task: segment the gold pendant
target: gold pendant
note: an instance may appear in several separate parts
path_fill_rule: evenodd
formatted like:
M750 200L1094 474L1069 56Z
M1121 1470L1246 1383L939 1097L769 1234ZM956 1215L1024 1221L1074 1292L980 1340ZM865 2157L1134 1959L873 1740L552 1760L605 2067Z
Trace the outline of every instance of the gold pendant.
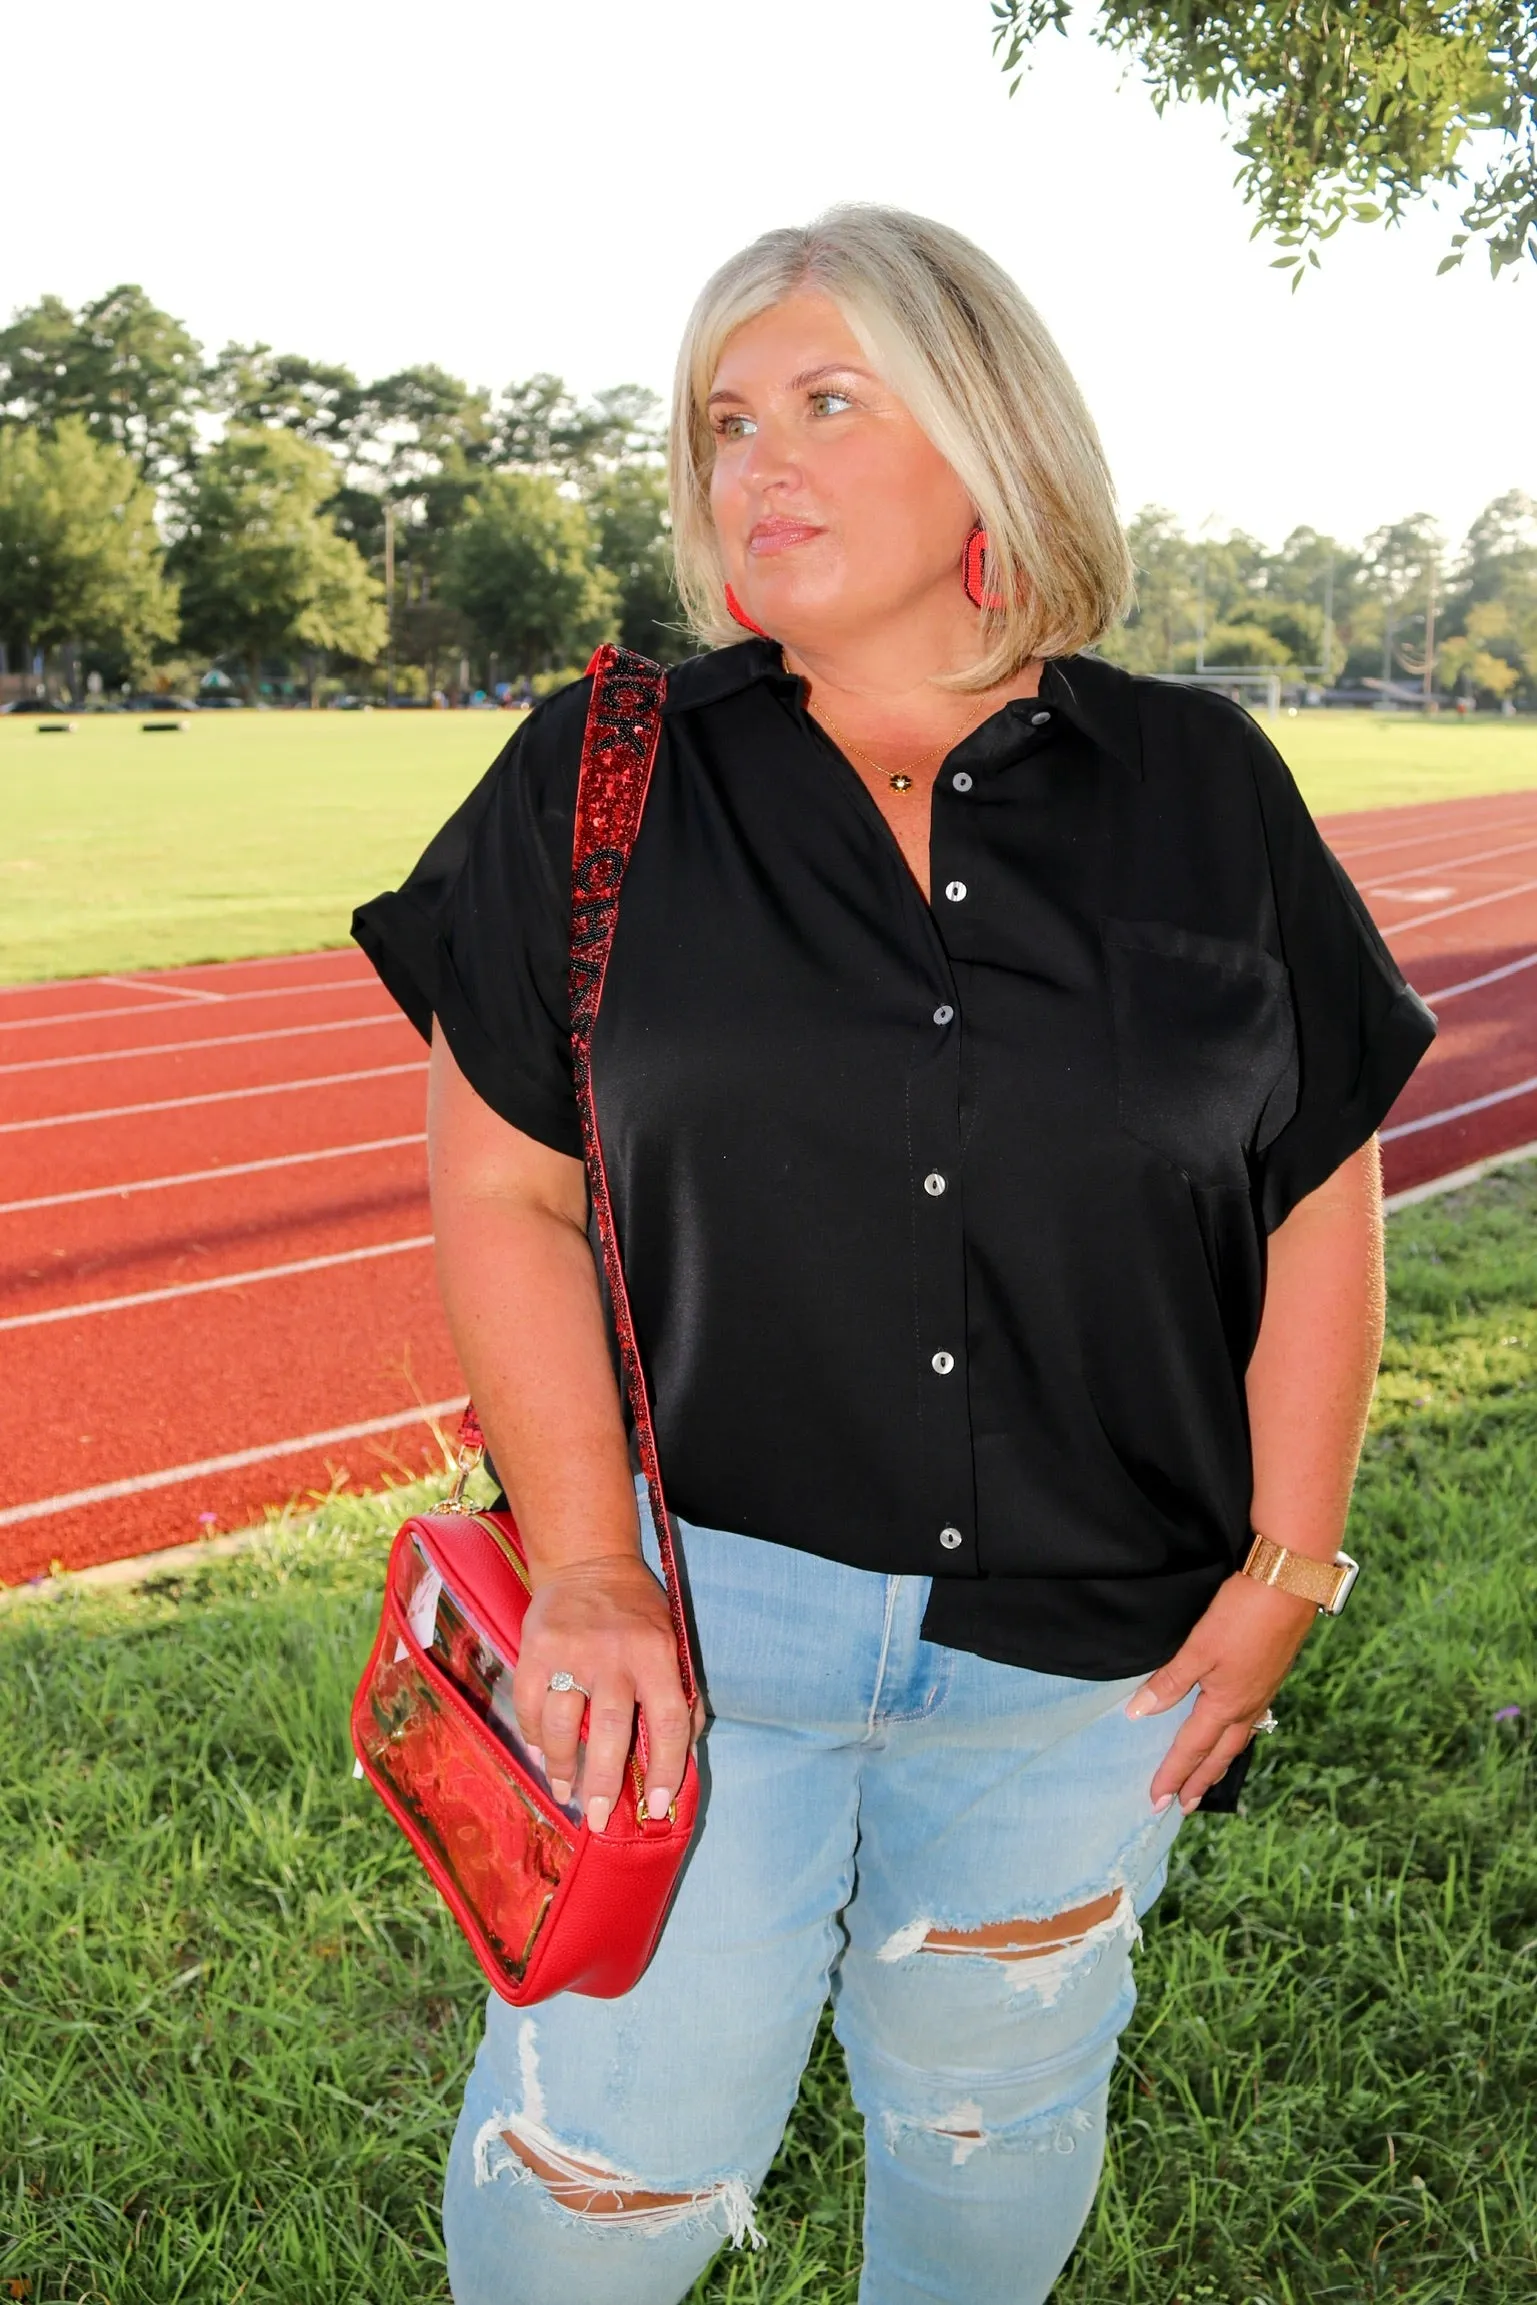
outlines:
M904 793L913 788L914 780L906 774L901 772L887 772L890 784L894 792Z

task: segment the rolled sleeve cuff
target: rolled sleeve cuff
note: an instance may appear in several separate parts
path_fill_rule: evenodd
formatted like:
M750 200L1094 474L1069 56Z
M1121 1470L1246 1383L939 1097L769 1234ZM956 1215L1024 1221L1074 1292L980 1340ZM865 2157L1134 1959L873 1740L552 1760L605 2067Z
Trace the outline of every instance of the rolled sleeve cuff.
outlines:
M387 990L424 1040L430 1040L435 1016L460 1070L483 1101L509 1124L553 1150L581 1159L583 1148L573 1091L558 1095L492 1043L466 995L447 946L429 918L402 893L387 893L354 911L351 932Z
M1367 1045L1351 1093L1311 1127L1303 1120L1282 1133L1266 1162L1260 1198L1265 1230L1274 1232L1302 1199L1322 1185L1337 1168L1370 1139L1381 1126L1436 1035L1437 1019L1411 987L1404 986L1395 997Z

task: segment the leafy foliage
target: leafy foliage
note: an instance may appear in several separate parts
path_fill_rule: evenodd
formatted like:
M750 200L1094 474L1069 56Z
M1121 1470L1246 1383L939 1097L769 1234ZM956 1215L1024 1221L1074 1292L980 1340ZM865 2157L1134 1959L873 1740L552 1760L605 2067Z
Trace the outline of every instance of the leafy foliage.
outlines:
M339 535L322 509L334 490L334 468L324 449L281 427L235 426L202 458L182 504L184 527L170 558L182 585L183 634L190 643L213 654L329 650L367 659L376 655L385 638L377 585L355 547Z
M1158 6L1096 0L1088 26L1092 39L1138 65L1156 106L1192 99L1218 104L1234 125L1240 190L1284 252L1276 261L1298 280L1344 221L1397 220L1415 199L1440 186L1462 193L1462 227L1440 269L1456 265L1470 241L1485 245L1493 272L1537 253L1537 12L1527 0L1300 0L1281 8L1256 0L1232 8L1175 0ZM1015 86L1030 49L1047 30L1065 31L1074 0L993 0L994 47ZM1482 134L1488 157L1471 179L1464 169L1471 137Z
M546 473L501 472L489 475L467 502L464 517L453 533L445 574L445 590L485 647L507 664L536 669L577 659L617 632L619 592L613 575L596 564L594 527L586 509Z
M121 284L76 311L55 295L17 313L0 334L0 409L9 422L50 429L69 416L80 418L95 439L128 450L148 478L160 478L184 468L192 453L202 377L200 349L183 325L153 305L137 284Z
M1303 526L1272 553L1246 534L1189 537L1163 507L1144 507L1127 531L1137 571L1137 602L1127 625L1103 642L1103 653L1137 673L1272 666L1324 680L1338 682L1422 680L1429 613L1434 608L1433 686L1487 704L1510 698L1537 703L1537 503L1513 490L1484 508L1455 556L1428 515L1418 513L1377 528L1358 550Z
M177 593L164 574L153 492L125 450L93 436L84 417L68 414L49 434L18 426L0 426L0 633L22 653L84 639L113 643L129 660L142 662L177 633Z

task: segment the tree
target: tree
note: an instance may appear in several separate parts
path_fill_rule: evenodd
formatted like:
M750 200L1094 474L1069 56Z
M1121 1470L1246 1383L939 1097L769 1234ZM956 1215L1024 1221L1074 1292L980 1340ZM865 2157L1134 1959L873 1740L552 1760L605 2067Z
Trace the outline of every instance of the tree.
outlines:
M599 558L619 589L619 637L624 645L665 662L675 661L691 647L675 585L665 477L657 467L625 464L600 474L584 499L597 531Z
M94 438L129 451L147 478L162 478L185 467L195 445L194 411L201 392L201 349L180 323L153 305L137 284L121 284L76 312L54 295L18 313L0 334L0 408L11 421L50 429L69 416L81 418Z
M202 458L181 502L182 531L170 557L182 584L183 638L196 649L245 657L256 687L261 656L326 651L372 661L386 638L378 585L355 547L339 534L322 509L335 491L335 466L325 450L280 427L234 427Z
M495 653L508 674L558 668L582 661L597 643L617 635L620 589L613 576L597 564L598 532L586 508L546 474L506 472L487 475L466 505L465 517L448 545L443 589L489 653Z
M1438 674L1445 686L1481 693L1496 701L1519 693L1529 702L1537 691L1537 503L1520 491L1511 491L1492 501L1475 519L1462 548L1447 603L1448 642L1439 652Z
M315 362L299 355L274 355L268 345L227 344L206 374L208 404L225 416L230 424L243 427L280 425L329 449L344 460L351 456L365 395L352 371L344 366Z
M17 426L0 427L0 632L23 659L30 651L74 643L113 649L136 666L147 662L157 645L173 640L177 627L175 588L166 580L162 541L156 526L154 493L124 450L93 438L83 418L73 415L61 418L50 434Z
M1410 661L1403 651L1403 634L1418 624L1421 641L1429 639L1433 601L1440 586L1445 547L1441 534L1430 514L1420 513L1376 529L1366 540L1365 574L1381 610L1381 680L1387 684L1400 671L1419 677L1423 670L1423 658Z
M1235 126L1241 193L1284 252L1276 261L1299 282L1318 249L1346 219L1396 221L1413 201L1433 188L1457 189L1466 203L1442 271L1458 263L1470 241L1485 245L1493 272L1537 252L1537 11L1528 0L1294 0L1287 6L1215 7L1198 0L1166 0L1158 6L1096 0L1089 29L1094 41L1139 63L1157 109L1189 98L1219 104ZM1046 30L1065 31L1075 0L993 0L994 46L1016 89L1028 51ZM1480 173L1469 179L1461 163L1470 135L1487 132L1494 146Z

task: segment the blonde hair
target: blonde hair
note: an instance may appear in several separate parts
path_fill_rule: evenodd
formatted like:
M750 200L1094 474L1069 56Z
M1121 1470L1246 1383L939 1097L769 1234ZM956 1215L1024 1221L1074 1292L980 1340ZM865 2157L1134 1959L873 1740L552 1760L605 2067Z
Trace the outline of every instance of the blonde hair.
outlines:
M871 362L901 398L969 492L988 535L988 586L1011 604L984 614L993 644L977 667L943 685L978 690L1010 677L1031 657L1067 655L1098 640L1126 612L1133 573L1101 444L1084 401L1052 337L1010 276L963 235L939 223L889 207L846 204L807 227L771 230L720 267L703 289L688 322L678 360L671 427L670 488L678 587L691 625L701 639L718 645L742 638L723 601L725 579L708 497L715 442L705 409L722 349L732 331L803 287L824 293L838 305Z

